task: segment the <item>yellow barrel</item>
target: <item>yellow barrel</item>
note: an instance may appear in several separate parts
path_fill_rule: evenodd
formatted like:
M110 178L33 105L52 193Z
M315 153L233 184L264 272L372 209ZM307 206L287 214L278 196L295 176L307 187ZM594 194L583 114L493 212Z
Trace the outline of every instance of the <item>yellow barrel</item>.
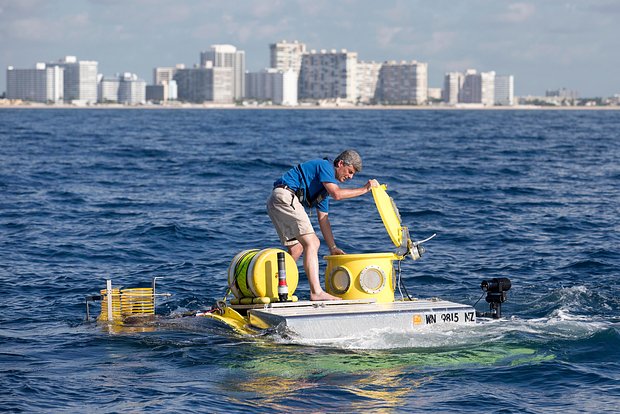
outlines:
M327 261L326 274L326 291L331 294L347 300L368 299L374 299L378 302L394 302L395 276L393 261L400 259L397 255L390 253L371 253L366 254L331 255L324 257Z
M289 300L297 287L299 277L296 263L290 254L279 249L272 248L261 250L253 249L240 252L233 259L228 269L228 285L236 298L269 298L276 301L278 297L278 269L277 254L281 252L285 254L286 279L288 287Z

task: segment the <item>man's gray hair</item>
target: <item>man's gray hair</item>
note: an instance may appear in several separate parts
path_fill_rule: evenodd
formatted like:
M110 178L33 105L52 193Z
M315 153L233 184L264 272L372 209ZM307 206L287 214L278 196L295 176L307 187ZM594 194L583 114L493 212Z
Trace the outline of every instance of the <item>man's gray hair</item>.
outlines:
M361 157L358 152L352 149L349 149L342 152L334 161L334 166L338 165L338 162L342 160L345 165L353 166L357 173L362 171L362 161Z

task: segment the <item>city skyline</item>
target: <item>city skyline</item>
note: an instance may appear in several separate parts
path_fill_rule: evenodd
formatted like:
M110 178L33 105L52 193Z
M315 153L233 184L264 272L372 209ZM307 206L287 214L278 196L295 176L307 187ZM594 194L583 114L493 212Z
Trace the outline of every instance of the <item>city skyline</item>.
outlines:
M620 84L612 72L620 63L615 44L620 32L616 22L620 15L620 4L605 0L584 2L555 0L512 2L494 2L490 0L473 0L461 3L387 0L380 5L369 0L329 1L285 1L277 0L222 2L139 0L125 1L109 0L68 2L31 0L17 2L0 0L0 92L6 91L6 67L31 68L37 61L53 61L67 55L76 55L81 59L99 61L99 73L106 75L131 71L149 82L154 68L182 63L191 67L212 44L231 44L245 52L247 71L258 71L269 66L269 44L282 40L304 42L309 49L345 49L356 52L362 61L413 60L428 62L428 87L442 88L444 73L472 68L516 76L515 95L541 95L545 90L565 88L578 91L581 96L609 96L620 92Z

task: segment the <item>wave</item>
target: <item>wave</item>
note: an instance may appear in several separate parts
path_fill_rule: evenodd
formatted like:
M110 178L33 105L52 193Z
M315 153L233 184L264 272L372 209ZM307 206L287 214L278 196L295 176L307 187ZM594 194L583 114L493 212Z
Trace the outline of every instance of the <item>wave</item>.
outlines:
M352 350L377 350L406 349L413 352L422 352L443 353L464 350L474 353L488 350L490 346L507 352L513 349L529 348L532 353L545 353L556 345L558 341L564 342L564 346L570 347L569 343L576 343L601 333L610 331L615 333L615 342L620 341L620 333L617 324L605 320L573 315L566 311L557 311L555 315L546 318L524 319L513 317L507 319L479 321L475 326L450 326L421 329L415 333L398 331L388 328L365 331L353 336L318 340L299 338L292 334L274 337L273 340L279 343L284 343Z

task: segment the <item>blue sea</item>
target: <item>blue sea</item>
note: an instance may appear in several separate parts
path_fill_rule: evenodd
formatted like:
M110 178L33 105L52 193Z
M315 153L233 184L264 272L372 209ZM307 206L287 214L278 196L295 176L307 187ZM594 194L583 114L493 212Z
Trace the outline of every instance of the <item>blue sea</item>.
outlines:
M0 411L60 413L88 412L305 413L393 412L398 413L588 413L619 412L620 396L620 111L312 110L1 109L0 122ZM295 164L313 158L334 157L345 148L355 148L363 155L364 169L347 186L361 186L371 177L385 183L413 237L419 240L437 232L422 260L402 262L403 281L410 295L473 304L481 297L480 281L504 276L513 280L501 320L464 327L451 326L410 336L387 329L351 338L315 343L273 333L249 337L237 334L215 321L182 316L206 308L225 296L228 264L240 250L279 246L264 206L274 180ZM149 285L158 276L158 291L172 294L157 300L158 323L143 329L112 329L85 319L85 297L99 292L111 278L115 286ZM331 203L330 219L338 245L348 253L390 252L394 249L369 194L359 198ZM303 273L296 294L303 300L310 295ZM483 298L476 309L488 310Z

